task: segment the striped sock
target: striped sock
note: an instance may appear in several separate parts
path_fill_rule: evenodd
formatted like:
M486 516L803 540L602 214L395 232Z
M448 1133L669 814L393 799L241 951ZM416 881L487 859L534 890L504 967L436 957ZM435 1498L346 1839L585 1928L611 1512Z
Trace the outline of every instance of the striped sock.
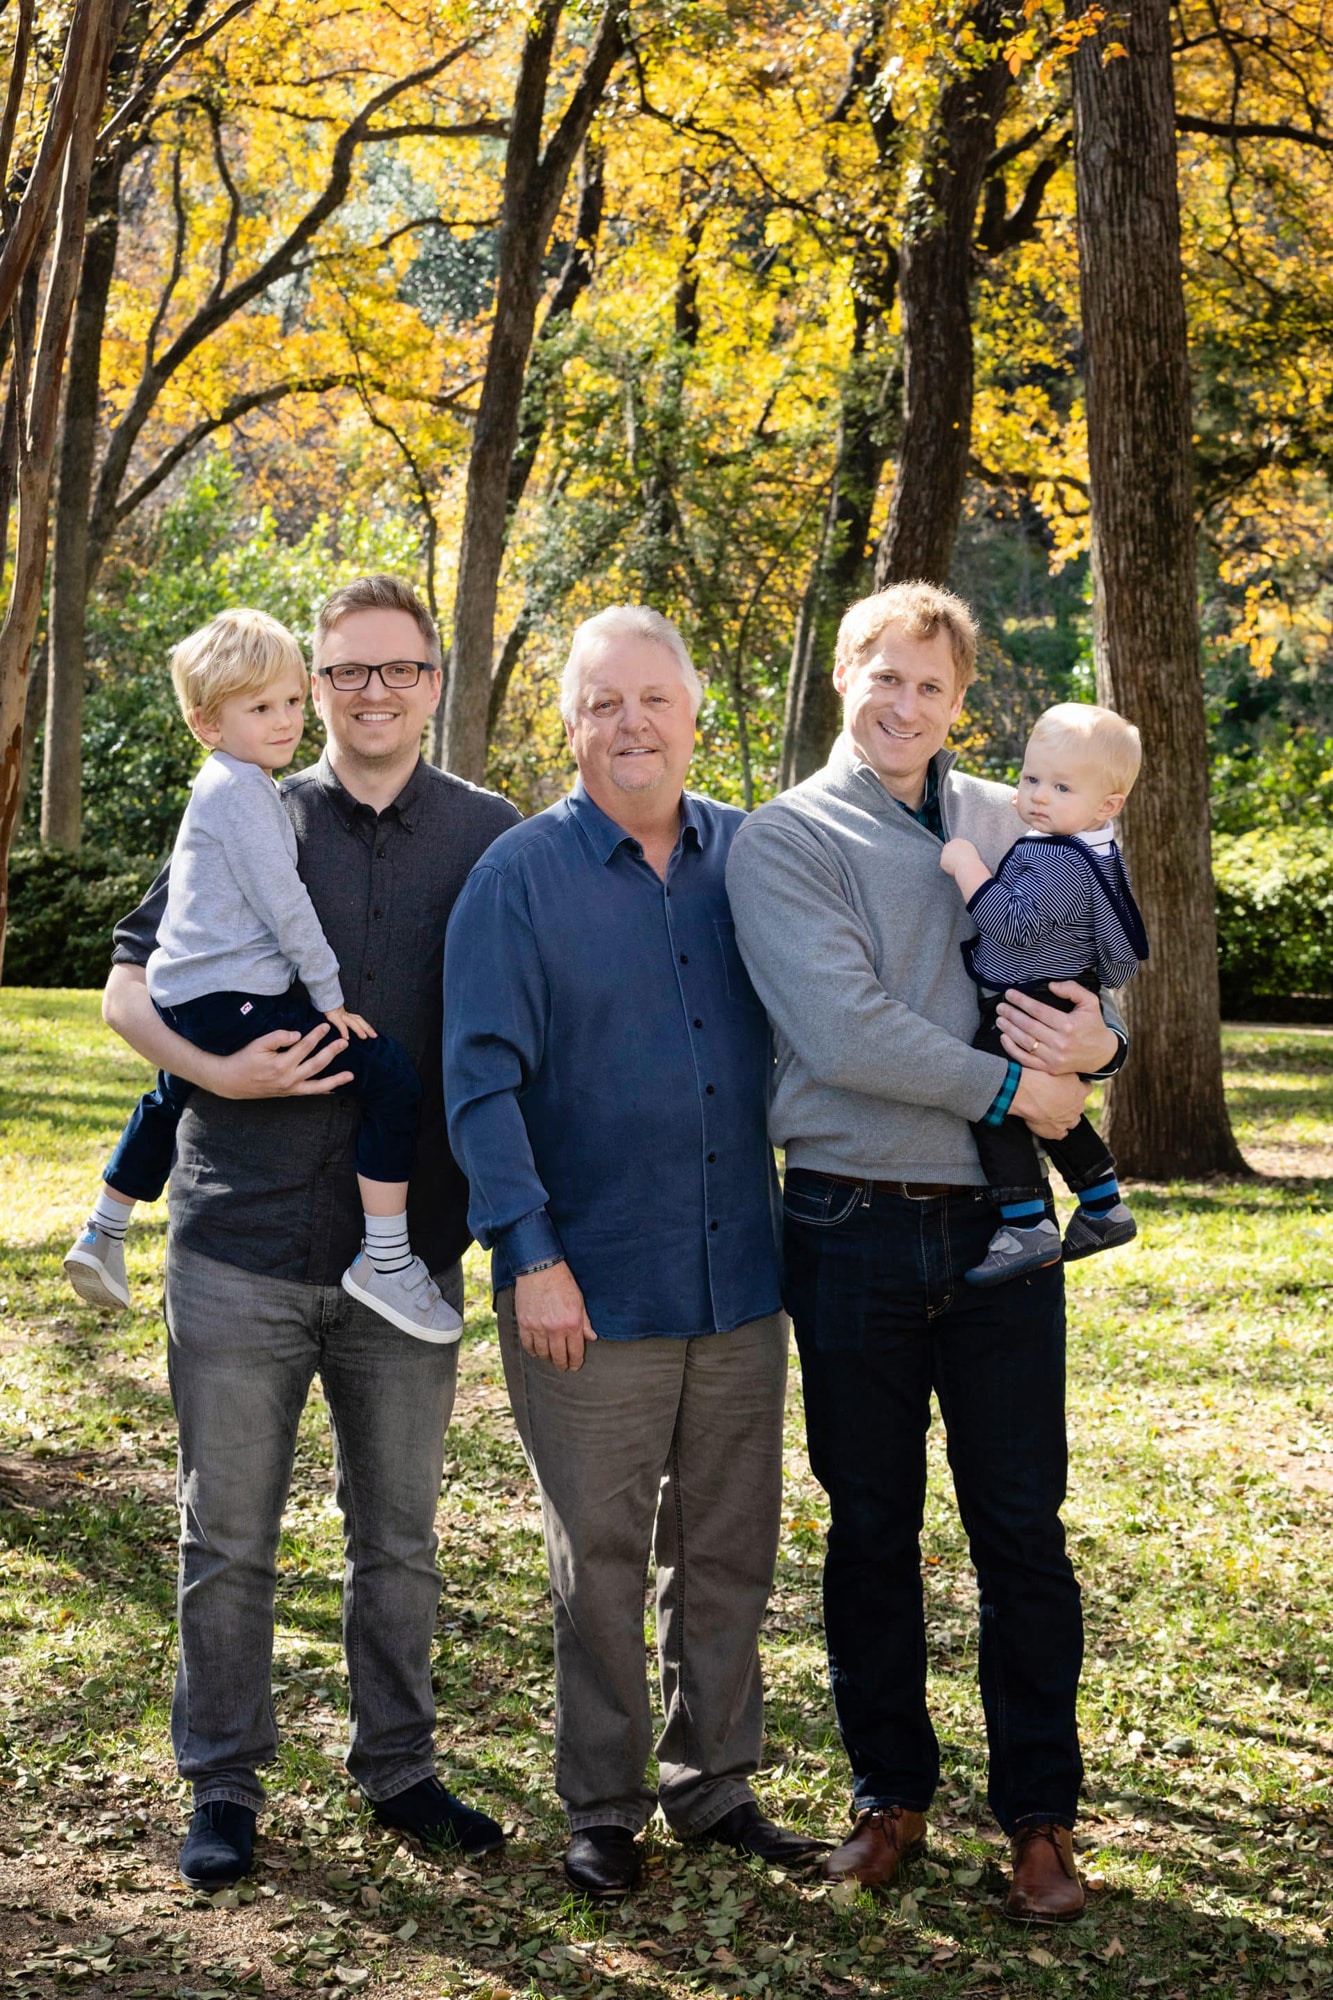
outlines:
M1045 1203L1040 1197L1034 1197L1000 1202L1001 1214L1005 1221L1016 1224L1022 1228L1032 1227L1041 1219L1045 1212Z
M364 1216L364 1235L366 1256L379 1274L389 1274L406 1269L412 1260L406 1212L392 1216Z
M1120 1201L1120 1193L1117 1177L1113 1174L1091 1187L1080 1191L1078 1196L1079 1206L1087 1212L1096 1215L1105 1214Z
M120 1201L107 1194L104 1189L98 1194L89 1219L101 1234L110 1240L117 1241L124 1240L134 1204Z

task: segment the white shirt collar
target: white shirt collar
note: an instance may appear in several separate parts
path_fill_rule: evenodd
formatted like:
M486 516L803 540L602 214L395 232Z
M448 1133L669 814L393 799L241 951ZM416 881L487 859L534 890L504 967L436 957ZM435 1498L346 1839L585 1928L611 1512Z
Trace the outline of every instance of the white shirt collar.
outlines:
M1096 852L1105 854L1115 845L1115 832L1113 824L1109 823L1101 827L1082 832L1074 836ZM1037 840L1052 837L1047 833L1029 829L1023 838Z

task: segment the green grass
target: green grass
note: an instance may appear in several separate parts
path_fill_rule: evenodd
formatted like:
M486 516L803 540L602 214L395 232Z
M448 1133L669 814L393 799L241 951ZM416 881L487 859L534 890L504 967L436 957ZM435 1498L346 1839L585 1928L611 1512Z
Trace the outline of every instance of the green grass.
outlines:
M337 1632L341 1559L321 1404L309 1407L283 1543L274 1678L284 1738L254 1884L214 1907L178 1888L172 1868L184 1812L165 1727L173 1661L173 1439L158 1302L164 1212L148 1213L135 1229L130 1273L141 1311L103 1321L68 1296L58 1266L144 1070L99 1024L93 995L9 992L0 1003L0 1959L12 1992L201 1997L263 1991L677 1996L693 1990L782 1994L1263 1995L1333 1992L1333 1618L1333 1428L1329 1311L1333 1296L1333 1037L1295 1031L1228 1035L1229 1100L1250 1156L1282 1179L1137 1190L1140 1242L1072 1271L1070 1538L1084 1588L1089 1642L1081 1715L1088 1773L1080 1857L1095 1889L1085 1921L1057 1934L1014 1931L997 1914L1003 1847L985 1812L972 1581L935 1430L925 1554L933 1694L946 1767L927 1861L887 1900L825 1892L653 1836L645 1888L622 1910L592 1913L567 1896L558 1867L563 1828L550 1791L552 1658L537 1511L508 1415L480 1260L470 1266L471 1316L439 1518L444 1579L436 1666L445 1774L516 1829L503 1862L433 1870L375 1831L349 1791L340 1761L347 1700ZM817 1595L825 1506L804 1465L797 1384L793 1385L783 1552L765 1641L770 1715L762 1798L780 1817L832 1834L846 1824L847 1776L826 1693Z

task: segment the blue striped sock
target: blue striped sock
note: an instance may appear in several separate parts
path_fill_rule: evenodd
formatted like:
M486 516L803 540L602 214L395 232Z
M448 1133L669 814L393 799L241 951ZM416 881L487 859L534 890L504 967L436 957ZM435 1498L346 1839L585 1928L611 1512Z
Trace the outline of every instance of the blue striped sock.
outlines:
M1005 1221L1016 1223L1021 1227L1032 1227L1045 1214L1045 1203L1039 1198L1010 1201L1002 1201L1000 1205L1001 1214Z
M1112 1175L1093 1186L1079 1192L1078 1199L1081 1208L1093 1215L1104 1214L1120 1201L1120 1192L1117 1178Z

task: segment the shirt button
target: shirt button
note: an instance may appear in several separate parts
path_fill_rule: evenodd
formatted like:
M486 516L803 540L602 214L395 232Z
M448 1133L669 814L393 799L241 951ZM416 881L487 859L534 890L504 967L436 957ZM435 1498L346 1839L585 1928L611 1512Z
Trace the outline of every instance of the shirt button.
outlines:
M373 917L377 920L381 919L383 914L382 908L376 907L373 911Z
M366 979L368 984L373 984L375 981L376 975L373 970L366 973Z
M714 1086L710 1085L705 1086L705 1091L707 1095L711 1095L715 1094Z
M682 952L679 956L679 962L682 964L689 964L688 955Z
M711 1164L716 1162L717 1157L715 1152L709 1152L706 1157L707 1163Z
M701 1029L703 1025L702 1019L695 1017L693 1021L693 1026L697 1029Z
M386 858L387 849L383 846L381 846L376 849L376 858L381 859Z
M709 1224L710 1232L716 1232L719 1226L717 1222L714 1221Z

